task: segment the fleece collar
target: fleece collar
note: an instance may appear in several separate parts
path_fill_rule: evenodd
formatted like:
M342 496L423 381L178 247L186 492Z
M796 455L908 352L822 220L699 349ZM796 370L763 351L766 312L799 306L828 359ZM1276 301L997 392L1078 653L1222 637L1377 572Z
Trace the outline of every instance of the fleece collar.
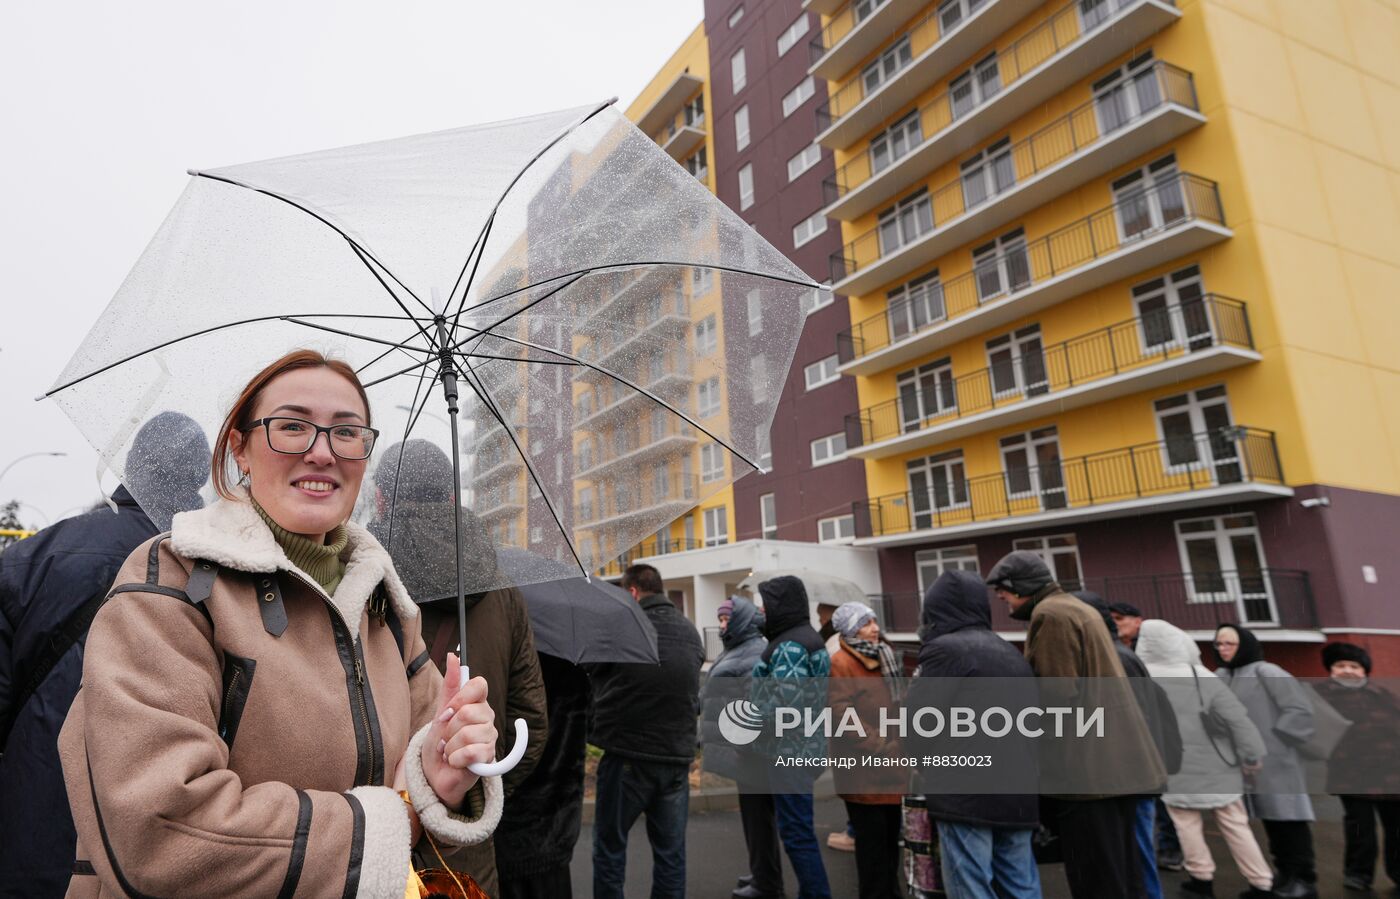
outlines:
M326 595L312 576L291 562L244 493L233 500L220 500L201 509L178 513L173 519L170 543L173 550L185 558L211 561L222 567L249 573L289 572L301 577L339 610L350 629L352 639L356 637L363 612L376 587L383 584L400 620L411 620L417 616L418 610L394 568L389 554L366 528L353 522L346 522L347 545L342 557L346 564L345 573L333 596Z

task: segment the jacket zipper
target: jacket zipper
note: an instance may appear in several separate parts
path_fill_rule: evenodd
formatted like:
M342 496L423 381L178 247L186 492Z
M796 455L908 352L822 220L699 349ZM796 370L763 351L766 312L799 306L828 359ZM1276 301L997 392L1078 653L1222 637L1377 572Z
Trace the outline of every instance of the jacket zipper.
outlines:
M364 687L365 681L362 660L363 653L361 644L357 638L352 647L355 653L354 659L357 687L357 701L367 740L369 753L368 765L369 771L373 772L375 756L374 733L369 717Z
M223 716L227 716L227 710L235 689L242 676L242 668L235 668L233 674L230 679L229 685L225 692L221 712ZM221 727L220 738L226 738L227 732L227 725L226 723Z

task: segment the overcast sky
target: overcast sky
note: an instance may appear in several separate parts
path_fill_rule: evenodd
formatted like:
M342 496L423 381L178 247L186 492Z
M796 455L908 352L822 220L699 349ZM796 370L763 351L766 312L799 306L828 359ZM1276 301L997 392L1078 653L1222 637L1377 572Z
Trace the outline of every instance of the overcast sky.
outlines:
M78 4L28 3L8 7L6 52L0 56L0 120L8 137L0 146L0 245L5 274L0 303L0 470L25 453L63 450L67 457L26 459L0 481L0 502L19 498L27 523L45 524L98 499L97 456L52 402L33 402L55 379L183 189L189 168L212 167L574 106L617 96L624 108L702 18L702 0L528 0L504 3L337 0L227 3L151 2L112 4L91 0ZM107 473L101 491L116 486Z

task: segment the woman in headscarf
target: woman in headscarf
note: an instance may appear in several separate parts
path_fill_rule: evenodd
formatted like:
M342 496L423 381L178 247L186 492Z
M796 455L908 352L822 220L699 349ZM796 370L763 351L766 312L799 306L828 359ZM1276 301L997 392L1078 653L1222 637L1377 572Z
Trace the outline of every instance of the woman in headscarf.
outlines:
M1262 646L1254 633L1239 625L1222 625L1217 628L1213 645L1220 664L1216 673L1238 697L1263 736L1267 751L1262 770L1253 776L1246 804L1252 817L1262 819L1279 879L1273 895L1287 899L1317 896L1314 848L1309 824L1314 818L1303 769L1297 751L1313 734L1312 703L1298 681L1280 666L1264 660Z

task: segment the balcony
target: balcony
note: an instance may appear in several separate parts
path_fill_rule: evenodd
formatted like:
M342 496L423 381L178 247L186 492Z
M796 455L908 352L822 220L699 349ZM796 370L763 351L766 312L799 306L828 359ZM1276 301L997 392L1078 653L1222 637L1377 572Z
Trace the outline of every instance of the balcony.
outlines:
M1045 347L1010 355L996 364L956 378L923 377L927 384L905 384L900 397L846 416L847 454L860 458L883 458L955 440L982 431L1011 425L1214 373L1263 358L1254 348L1245 304L1211 294Z
M1198 507L1224 503L1292 496L1293 490L1284 484L1274 432L1238 426L1009 470L976 478L936 479L928 489L912 490L853 504L857 545L910 545L940 540Z
M652 335L662 338L684 333L691 323L688 302L683 292L677 287L664 294L650 294L628 321L614 318L609 331L590 340L579 348L575 355L580 359L607 368L629 352L634 353L645 348L645 339Z
M609 579L621 576L625 569L636 560L703 548L703 542L697 539L670 539L660 540L653 537L628 550L616 559L597 569L598 575Z
M490 457L478 456L476 460L477 470L472 480L474 487L491 482L504 475L517 473L525 468L524 461L518 454L512 455L508 453L503 455ZM510 452L514 452L513 447Z
M914 299L892 301L887 309L838 334L837 343L841 374L870 375L926 355L941 347L1001 326L1075 296L1118 281L1229 238L1233 234L1225 225L1216 183L1181 174L1057 230L1025 246L1009 248L983 261L972 271L946 282L931 284Z
M1267 568L1248 571L1214 571L1189 574L1180 572L1085 578L1082 583L1061 585L1069 589L1087 589L1098 593L1111 602L1128 602L1142 611L1145 617L1163 619L1189 632L1212 633L1220 621L1237 621L1252 628L1313 629L1319 627L1308 572L1300 570ZM885 626L889 632L914 634L919 626L922 598L915 592L882 595ZM993 630L1002 631L1025 631L1027 623L1011 619L1003 602L991 601Z
M934 221L938 227L964 219L962 231L987 230L1152 150L1203 124L1191 74L1160 60L996 155L993 160L934 190L931 202ZM851 221L867 213L921 182L933 168L925 151L932 146L927 142L904 149L899 157L891 160L868 151L846 163L824 182L828 217Z
M667 288L680 293L684 288L680 282L683 269L674 266L656 265L617 270L611 273L612 283L603 296L596 298L586 294L580 295L576 308L582 318L575 323L574 330L577 334L598 336L612 333L619 318L628 315L625 311L637 301L657 294ZM672 283L666 286L668 278Z
M620 425L604 438L598 438L595 442L603 446L596 451L580 449L575 456L575 476L579 479L597 479L620 474L637 474L638 470L628 467L691 447L697 442L695 431L682 420L668 412L654 414L649 422L635 420Z
M669 521L694 506L700 494L696 477L692 475L669 474L663 477L651 476L616 483L609 489L601 490L596 502L590 497L587 503L576 503L576 526L581 529L597 530L635 523L637 519L651 519Z
M666 130L666 140L662 144L662 149L669 155L678 162L682 162L691 156L696 149L702 144L706 136L703 116L696 121L678 126L673 125Z
M594 429L613 421L628 411L654 406L654 401L642 393L615 381L608 381L595 388L595 395L581 397L575 403L575 426L580 429ZM668 356L658 365L650 367L641 385L656 396L676 402L682 399L691 382L689 369Z
M683 104L695 94L703 85L703 79L686 71L679 74L637 120L637 127L647 135L655 134L681 111Z
M1165 0L1107 0L1089 21L1081 16L1079 1L1075 0L1007 47L996 50L997 74L990 80L979 77L983 96L980 102L970 91L944 92L918 109L920 132L941 155L929 164L928 170L947 161L1064 91L1066 87L1143 43L1155 33L1180 18L1181 13ZM912 77L913 62L893 72L871 92L862 76L835 92L817 111L818 142L833 149L843 149L887 123L903 117L906 107L933 82ZM956 57L951 51L941 58L945 72L969 61L966 56ZM963 52L974 52L978 45L969 43ZM923 54L937 53L941 44Z
M476 513L484 522L523 512L525 508L518 482L507 482L481 494L476 505Z

